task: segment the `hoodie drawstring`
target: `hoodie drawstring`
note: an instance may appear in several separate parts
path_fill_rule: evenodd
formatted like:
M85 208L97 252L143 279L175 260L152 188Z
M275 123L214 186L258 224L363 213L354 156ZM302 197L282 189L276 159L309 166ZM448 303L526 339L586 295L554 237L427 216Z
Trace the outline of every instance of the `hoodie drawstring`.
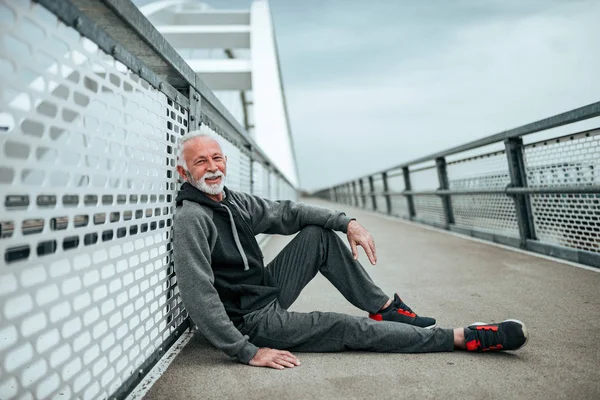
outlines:
M239 252L241 254L244 264L244 270L249 270L249 266L248 262L247 257L242 247L236 227L232 213L228 207L223 204L220 205L223 207L227 210L230 218L230 221L235 242Z

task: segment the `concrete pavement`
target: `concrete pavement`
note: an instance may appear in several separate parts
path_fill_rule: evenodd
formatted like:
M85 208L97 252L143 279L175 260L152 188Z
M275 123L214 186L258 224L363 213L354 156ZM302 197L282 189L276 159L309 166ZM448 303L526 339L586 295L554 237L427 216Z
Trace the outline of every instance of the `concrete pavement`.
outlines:
M383 354L356 352L322 354L298 353L302 366L281 371L245 366L232 361L202 338L192 339L144 398L151 399L318 399L417 398L504 399L600 399L600 273L447 234L346 206L310 200L319 205L342 209L360 221L374 235L379 263L374 267L369 265L365 255L361 252L361 260L375 281L390 295L397 291L417 313L436 317L441 327L460 327L476 321L498 321L514 317L525 322L530 332L529 344L520 351L490 354L473 354L462 352L427 354ZM365 316L346 301L326 279L318 275L306 288L292 308L296 311L333 311ZM266 261L272 259L292 237L273 236L265 250Z

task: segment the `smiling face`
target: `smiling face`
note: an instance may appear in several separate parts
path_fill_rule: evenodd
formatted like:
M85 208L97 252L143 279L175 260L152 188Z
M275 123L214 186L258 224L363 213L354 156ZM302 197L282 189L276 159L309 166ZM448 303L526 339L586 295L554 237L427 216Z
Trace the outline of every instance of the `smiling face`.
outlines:
M182 178L203 192L209 197L216 201L221 201L223 197L224 180L226 175L226 169L227 157L225 157L219 144L216 140L210 137L201 136L190 140L184 143L183 150L181 154L185 162L186 168L179 166L177 167L178 171Z

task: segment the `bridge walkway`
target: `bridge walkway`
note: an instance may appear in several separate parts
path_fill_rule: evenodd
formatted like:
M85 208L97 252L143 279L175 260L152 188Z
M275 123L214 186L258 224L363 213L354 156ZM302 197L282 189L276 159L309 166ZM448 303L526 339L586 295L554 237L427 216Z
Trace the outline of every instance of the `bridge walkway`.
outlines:
M507 318L518 318L526 323L530 332L530 341L526 347L516 353L472 354L462 352L429 354L379 354L360 352L325 354L298 353L303 366L282 371L244 366L232 361L202 338L194 338L188 343L146 395L146 399L283 399L327 398L332 399L411 397L428 398L547 398L600 399L600 345L600 272L466 238L354 208L308 198L311 203L343 210L359 220L374 235L379 262L376 267L369 266L363 252L361 260L376 282L388 293L399 292L409 304L421 314L435 316L440 326L449 327L463 326L474 321L500 321ZM319 276L308 285L292 308L296 311L334 311L357 315L365 315L346 302L327 280ZM265 258L271 260L286 244L291 237L273 236L265 248Z

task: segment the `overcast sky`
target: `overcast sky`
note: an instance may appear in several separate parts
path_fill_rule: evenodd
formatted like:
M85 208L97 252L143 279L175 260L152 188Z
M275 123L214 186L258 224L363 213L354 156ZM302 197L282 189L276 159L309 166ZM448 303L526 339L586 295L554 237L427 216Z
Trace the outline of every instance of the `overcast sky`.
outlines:
M510 128L600 100L600 0L581 1L575 0L451 0L427 1L381 0L377 1L341 0L271 0L271 4L287 101L302 188L317 189ZM207 1L218 9L228 7L249 8L249 0Z

